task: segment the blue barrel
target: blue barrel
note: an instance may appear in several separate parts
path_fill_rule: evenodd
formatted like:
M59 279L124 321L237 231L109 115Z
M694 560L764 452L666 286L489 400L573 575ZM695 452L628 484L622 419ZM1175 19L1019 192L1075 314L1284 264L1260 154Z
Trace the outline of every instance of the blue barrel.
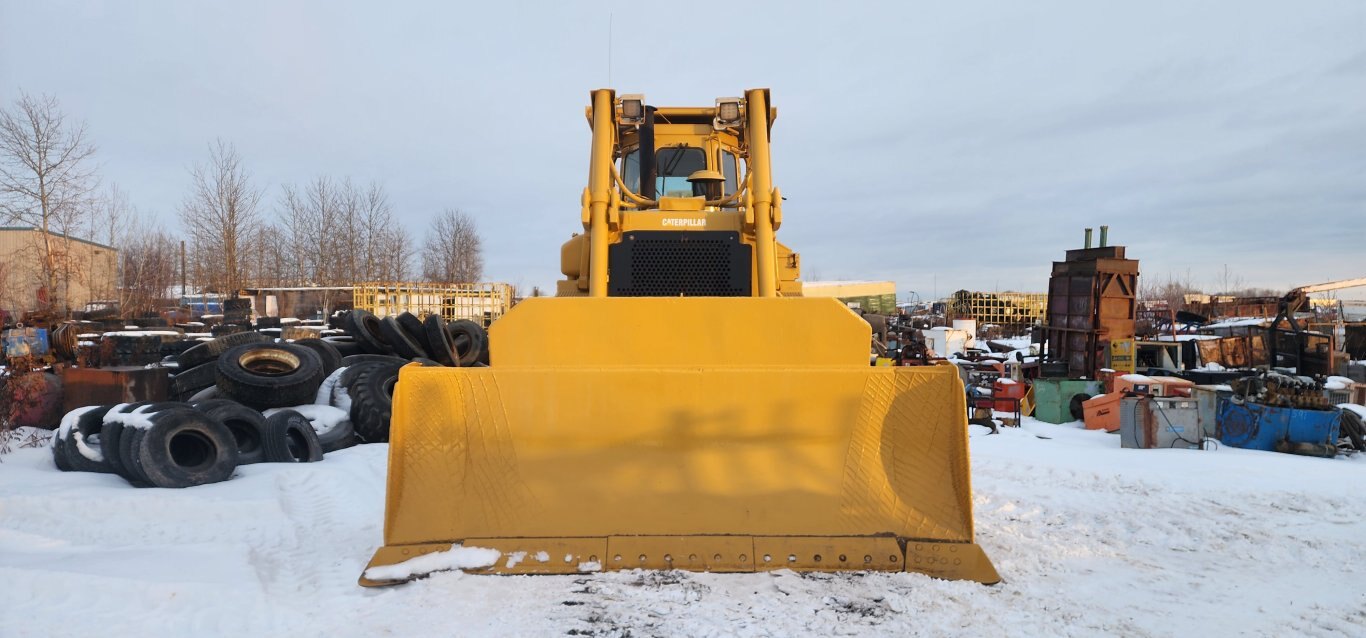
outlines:
M1238 404L1225 397L1219 397L1216 434L1221 442L1232 447L1270 451L1275 451L1277 442L1310 443L1336 446L1340 434L1341 410L1311 410L1269 406L1249 402Z

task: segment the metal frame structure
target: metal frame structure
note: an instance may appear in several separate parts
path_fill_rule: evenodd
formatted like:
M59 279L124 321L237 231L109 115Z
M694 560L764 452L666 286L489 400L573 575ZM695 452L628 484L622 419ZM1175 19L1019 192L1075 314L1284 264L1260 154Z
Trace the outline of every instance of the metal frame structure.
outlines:
M1048 293L958 291L952 296L949 308L949 319L975 319L980 327L989 324L1010 328L1029 327L1042 322L1046 314Z
M469 319L487 326L510 309L514 301L514 289L509 283L494 283L445 284L414 282L362 282L353 287L353 308L367 310L380 317L410 312L421 317L438 313L445 320Z

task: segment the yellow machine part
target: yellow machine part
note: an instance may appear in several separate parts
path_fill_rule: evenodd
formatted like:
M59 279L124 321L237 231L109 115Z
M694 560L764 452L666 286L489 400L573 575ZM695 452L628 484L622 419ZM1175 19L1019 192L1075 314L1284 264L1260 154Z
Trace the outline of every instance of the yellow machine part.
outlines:
M634 568L742 571L772 569L917 571L940 577L994 583L1000 578L974 539L964 393L952 366L869 367L869 325L831 298L529 298L491 327L491 368L404 367L394 392L384 540L369 566L391 565L459 544L550 559L506 560L474 573L559 573ZM365 586L397 583L361 578Z

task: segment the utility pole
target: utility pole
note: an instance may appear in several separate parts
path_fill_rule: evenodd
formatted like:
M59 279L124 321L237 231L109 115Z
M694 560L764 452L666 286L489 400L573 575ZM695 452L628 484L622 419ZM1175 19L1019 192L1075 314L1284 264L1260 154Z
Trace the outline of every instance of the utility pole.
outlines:
M182 239L180 242L180 262L181 286L181 300L177 305L181 304L186 296L187 290L186 257L185 241Z

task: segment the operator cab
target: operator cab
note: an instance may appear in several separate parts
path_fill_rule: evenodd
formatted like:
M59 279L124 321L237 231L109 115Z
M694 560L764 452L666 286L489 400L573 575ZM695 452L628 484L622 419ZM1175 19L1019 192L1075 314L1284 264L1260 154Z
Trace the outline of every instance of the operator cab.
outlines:
M738 187L738 162L736 154L732 150L724 148L720 149L714 164L709 168L705 149L693 146L680 145L656 149L656 168L657 172L655 194L664 197L692 197L703 196L709 199L717 199L734 194ZM622 160L621 173L622 180L633 193L640 194L640 157L638 148L629 151Z

